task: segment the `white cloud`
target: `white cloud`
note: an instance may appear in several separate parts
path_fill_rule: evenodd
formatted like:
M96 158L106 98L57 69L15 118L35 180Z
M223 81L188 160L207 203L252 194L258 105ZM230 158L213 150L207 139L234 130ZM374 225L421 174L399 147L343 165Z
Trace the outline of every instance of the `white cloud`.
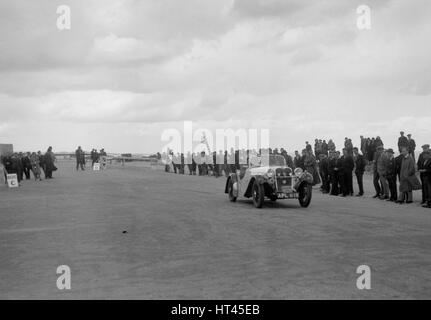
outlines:
M88 139L101 144L105 136L110 139L111 147L121 149L122 143L111 132L128 137L128 146L133 147L133 136L137 139L136 148L148 153L158 147L158 138L162 129L189 119L215 129L227 123L233 126L266 126L271 129L272 141L298 150L305 140L312 140L317 136L342 140L346 135L356 139L361 134L373 136L378 134L392 142L401 128L418 135L418 143L427 142L431 134L427 120L430 116L431 68L429 61L431 49L428 39L431 29L429 14L431 4L426 1L374 1L372 8L372 30L363 32L356 29L356 2L341 0L329 3L279 0L213 1L192 0L184 2L169 0L139 2L130 0L90 1L77 0L72 7L72 31L60 33L55 27L55 4L51 1L40 1L36 4L21 1L3 1L0 5L0 93L1 129L20 146L29 147L28 138L19 128L25 126L37 131L31 121L37 121L40 126L64 127L64 132L80 132L76 139ZM48 131L39 132L38 140L54 139L59 144L74 145L74 135L50 136ZM142 132L152 138L144 147L140 141Z

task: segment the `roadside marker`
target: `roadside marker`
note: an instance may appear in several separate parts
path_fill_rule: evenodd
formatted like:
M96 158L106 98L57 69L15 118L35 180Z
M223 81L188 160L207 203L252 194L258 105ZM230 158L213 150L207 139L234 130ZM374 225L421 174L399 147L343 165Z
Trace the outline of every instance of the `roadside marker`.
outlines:
M17 174L7 174L7 183L9 188L15 188L19 187L18 179L17 178Z

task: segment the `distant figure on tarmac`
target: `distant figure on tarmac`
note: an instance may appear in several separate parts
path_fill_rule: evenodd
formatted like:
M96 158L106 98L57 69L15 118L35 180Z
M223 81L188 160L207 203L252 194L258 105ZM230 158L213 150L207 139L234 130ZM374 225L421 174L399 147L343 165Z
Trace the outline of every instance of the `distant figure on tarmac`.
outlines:
M57 170L56 166L54 164L55 160L55 156L52 150L52 147L50 146L44 156L45 164L45 178L48 179L52 179L52 173Z
M102 169L106 169L107 163L107 154L103 148L102 148L99 153L100 164L100 168Z
M41 153L40 149L37 153L37 155L39 159L39 164L41 169L42 169L45 176L46 178L46 167L45 156Z
M92 149L91 153L92 167L94 166L94 163L99 162L99 154L96 149Z
M30 156L31 170L33 173L35 180L37 180L42 181L41 176L40 158L39 157L34 151Z
M78 146L78 148L75 152L76 160L76 170L78 171L80 167L83 172L86 169L84 168L85 164L85 154L81 147L82 146Z

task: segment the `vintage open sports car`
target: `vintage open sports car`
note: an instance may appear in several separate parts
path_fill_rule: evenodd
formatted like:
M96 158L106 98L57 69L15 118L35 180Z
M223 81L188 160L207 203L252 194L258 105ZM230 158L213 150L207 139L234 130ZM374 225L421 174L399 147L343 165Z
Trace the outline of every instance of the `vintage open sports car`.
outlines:
M299 204L303 207L308 207L311 201L312 195L312 190L313 176L300 168L294 170L286 165L284 157L280 155L269 155L263 163L260 157L250 158L249 165L241 166L240 170L230 174L226 182L225 191L228 195L230 201L235 202L238 197L252 198L255 208L262 208L265 198L275 201L278 199L299 199Z

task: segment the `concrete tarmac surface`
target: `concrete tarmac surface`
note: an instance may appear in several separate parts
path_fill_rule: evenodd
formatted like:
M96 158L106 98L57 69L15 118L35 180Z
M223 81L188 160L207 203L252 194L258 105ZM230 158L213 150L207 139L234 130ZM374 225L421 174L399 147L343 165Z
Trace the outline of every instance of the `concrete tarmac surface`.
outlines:
M297 200L266 202L263 209L255 209L249 199L230 203L224 191L225 178L190 176L163 172L162 168L136 163L110 166L106 171L74 171L74 162L60 161L53 180L25 181L19 189L0 188L0 299L381 299L431 299L431 210L419 207L420 192L415 192L415 204L400 205L371 198L373 189L370 179L365 180L367 192L364 198L349 197L345 198L323 195L315 188L310 208L301 208ZM368 265L371 270L371 290L359 290L356 285L359 265ZM71 290L58 290L56 283L59 276L56 271L61 264L71 268Z

